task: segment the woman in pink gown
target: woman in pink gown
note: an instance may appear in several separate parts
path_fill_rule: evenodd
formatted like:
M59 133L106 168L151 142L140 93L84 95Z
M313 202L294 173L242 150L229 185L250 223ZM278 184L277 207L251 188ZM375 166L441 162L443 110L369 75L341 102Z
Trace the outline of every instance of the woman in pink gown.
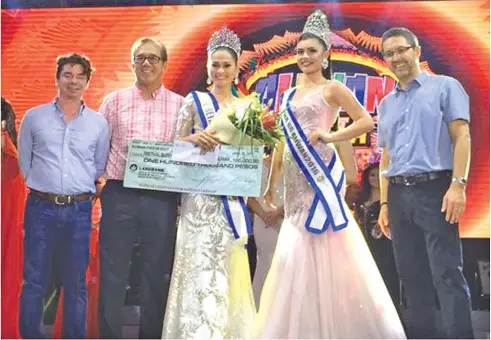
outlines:
M294 142L287 136L287 146L280 146L273 157L273 168L265 198L267 202L272 203L275 184L283 169L285 193L284 201L285 213L272 263L263 289L255 329L258 338L343 338L362 339L405 338L404 332L396 310L359 228L343 199L336 201L345 209L347 223L340 227L329 224L326 230L313 232L306 230L310 223L308 218L316 192L297 163L299 152L295 157L291 149ZM297 47L297 62L303 74L303 85L284 93L283 108L288 107L311 145L324 164L329 164L336 153L333 143L350 139L367 132L373 128L373 121L348 89L340 83L326 79L321 72L329 60L329 44L327 20L322 12L316 11L308 19ZM341 106L355 122L348 127L332 133L328 133L337 116ZM340 197L344 196L344 187L339 187L341 192Z

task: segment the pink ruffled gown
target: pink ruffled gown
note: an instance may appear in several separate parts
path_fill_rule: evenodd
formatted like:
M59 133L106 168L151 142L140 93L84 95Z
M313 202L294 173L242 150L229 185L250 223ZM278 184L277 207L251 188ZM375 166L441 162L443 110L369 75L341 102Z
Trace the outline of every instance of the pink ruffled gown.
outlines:
M258 338L276 339L289 338L293 339L310 338L393 339L406 337L397 312L359 227L352 215L348 213L349 223L347 227L339 231L334 232L331 227L323 234L312 234L305 229L305 224L314 195L313 191L293 158L288 146L285 146L284 162L285 204L285 218L282 224L271 266L261 295L260 308L256 321L255 334ZM329 129L336 119L338 112L334 110L325 102L321 91L316 91L297 103L291 104L295 116L306 134L320 126ZM319 141L314 147L324 162L328 163L333 154L334 146Z

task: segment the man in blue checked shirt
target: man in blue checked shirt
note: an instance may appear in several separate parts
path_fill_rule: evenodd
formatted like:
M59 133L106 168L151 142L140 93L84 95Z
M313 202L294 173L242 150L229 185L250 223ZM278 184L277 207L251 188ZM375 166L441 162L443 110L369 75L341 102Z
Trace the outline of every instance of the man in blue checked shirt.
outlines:
M20 168L30 192L25 206L24 235L24 262L22 294L20 304L20 333L23 338L42 338L43 295L50 270L50 265L54 257L61 272L61 281L64 293L62 338L85 338L87 296L86 298L85 275L88 264L91 223L92 198L96 191L96 180L103 174L109 149L109 132L107 122L101 115L85 106L82 96L86 89L91 75L91 63L86 57L75 54L66 55L57 59L56 82L59 92L53 102L33 108L26 112L21 125L18 143Z
M384 234L392 238L398 272L403 285L408 307L405 322L408 338L473 338L469 288L462 271L462 251L458 228L458 222L465 208L466 198L465 192L470 159L469 98L462 86L456 79L446 76L429 74L420 70L419 63L421 48L415 35L406 28L391 28L382 35L382 53L389 68L397 77L399 82L394 90L380 103L379 112L378 145L383 149L380 167L380 187L381 209L378 222ZM438 295L443 324L442 334L436 328L435 289Z

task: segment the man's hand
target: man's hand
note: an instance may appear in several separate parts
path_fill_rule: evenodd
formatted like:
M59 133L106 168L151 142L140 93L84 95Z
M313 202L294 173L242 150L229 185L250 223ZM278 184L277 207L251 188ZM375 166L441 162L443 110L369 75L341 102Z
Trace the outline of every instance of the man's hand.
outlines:
M96 196L100 196L101 193L105 184L106 184L106 181L104 177L101 177L97 179L96 184Z
M391 239L391 234L389 226L389 224L388 209L387 204L383 204L380 209L380 211L378 221L378 225L379 225L382 232L388 239Z
M446 221L453 224L458 223L465 209L466 201L465 186L461 184L457 183L452 183L444 196L441 211L446 212L445 217Z

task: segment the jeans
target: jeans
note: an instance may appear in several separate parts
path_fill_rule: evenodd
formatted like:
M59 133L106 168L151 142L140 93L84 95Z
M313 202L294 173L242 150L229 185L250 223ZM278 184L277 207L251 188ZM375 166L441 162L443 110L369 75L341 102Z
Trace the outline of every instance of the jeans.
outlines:
M52 261L57 261L57 267L60 271L61 283L64 293L62 337L67 338L84 338L86 329L86 309L87 303L85 275L88 264L91 226L92 201L88 200L65 205L58 205L51 201L43 199L32 193L28 196L25 209L24 228L24 261L22 290L20 304L20 333L23 338L44 338L41 328L43 313L43 298Z

